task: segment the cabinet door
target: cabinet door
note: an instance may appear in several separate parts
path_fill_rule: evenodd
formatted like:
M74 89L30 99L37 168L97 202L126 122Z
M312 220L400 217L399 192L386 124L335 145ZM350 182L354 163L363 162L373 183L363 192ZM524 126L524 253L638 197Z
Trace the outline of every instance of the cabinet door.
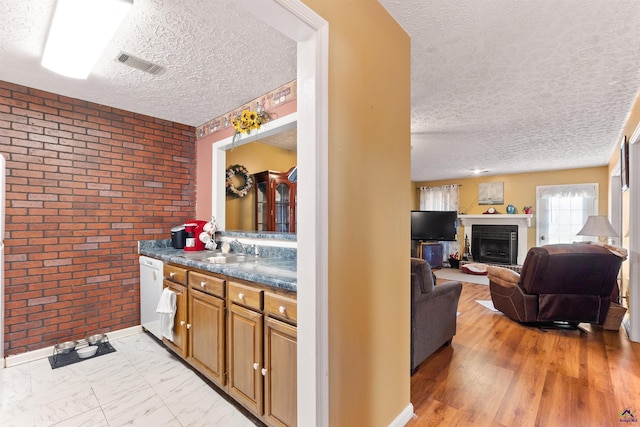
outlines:
M174 351L184 358L187 358L187 287L165 280L163 285L176 293L176 312L174 317L173 336L173 342L163 337L163 341Z
M273 213L274 219L274 231L279 232L289 232L291 225L291 208L292 194L289 182L281 179L276 179L273 181L274 201Z
M262 231L295 232L296 228L296 192L297 184L288 180L288 172L263 171L255 174L256 202L255 213L256 211L256 230Z
M262 372L265 376L264 417L267 423L272 426L297 426L297 328L275 319L267 317L265 321L265 335L264 339L265 359L265 368Z
M267 181L256 182L256 231L268 231L268 216L269 210L267 192L268 187L267 185Z
M245 308L235 304L230 304L228 320L228 391L230 396L258 415L262 415L263 405L263 397L262 354L263 346L262 337L263 319L262 314Z
M225 384L225 324L224 301L220 298L191 289L189 293L189 327L190 362L222 388Z

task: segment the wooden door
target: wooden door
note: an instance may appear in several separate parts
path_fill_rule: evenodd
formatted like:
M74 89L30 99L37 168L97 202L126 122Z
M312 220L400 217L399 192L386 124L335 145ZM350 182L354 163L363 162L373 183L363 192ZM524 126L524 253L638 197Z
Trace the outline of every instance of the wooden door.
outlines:
M170 281L166 280L164 282L164 286L176 293L176 312L174 317L173 336L173 340L171 341L166 338L162 340L174 351L184 358L188 357L187 350L187 289L186 287Z
M228 392L233 398L258 415L262 415L263 407L263 399L262 352L263 348L262 335L263 319L262 314L234 304L230 304L228 320Z
M219 298L190 288L189 299L189 325L190 362L208 377L223 388L226 382L225 375L225 325L224 300Z
M297 426L297 331L296 327L272 318L266 317L265 321L264 346L265 353L264 386L264 419L270 426Z

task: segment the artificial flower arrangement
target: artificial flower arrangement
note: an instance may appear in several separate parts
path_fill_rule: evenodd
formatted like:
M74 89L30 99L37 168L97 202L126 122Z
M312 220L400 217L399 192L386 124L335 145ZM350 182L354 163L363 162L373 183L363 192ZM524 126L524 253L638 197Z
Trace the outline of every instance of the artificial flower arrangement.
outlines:
M253 129L260 129L261 125L271 120L271 114L266 111L260 111L258 112L245 109L230 121L231 122L235 130L233 138L234 143L240 136L243 133L249 134Z
M456 253L452 253L449 255L449 259L457 260L461 259L460 258L459 252L454 252Z
M525 206L523 207L523 211L525 214L529 214L532 213L532 206Z

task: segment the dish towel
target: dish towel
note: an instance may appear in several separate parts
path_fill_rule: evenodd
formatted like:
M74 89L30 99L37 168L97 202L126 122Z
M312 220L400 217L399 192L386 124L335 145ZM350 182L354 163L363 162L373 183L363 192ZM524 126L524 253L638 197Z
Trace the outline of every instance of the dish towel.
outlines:
M157 307L156 312L161 314L161 332L164 337L172 341L173 341L173 331L174 319L176 311L176 294L168 288L164 288Z

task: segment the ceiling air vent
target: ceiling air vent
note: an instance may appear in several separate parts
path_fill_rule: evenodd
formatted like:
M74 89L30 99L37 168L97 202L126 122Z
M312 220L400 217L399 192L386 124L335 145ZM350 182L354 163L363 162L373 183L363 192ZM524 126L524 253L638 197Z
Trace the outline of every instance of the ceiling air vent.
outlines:
M125 64L131 67L153 75L157 74L164 69L158 65L133 56L125 53L121 51L115 59L119 62Z

